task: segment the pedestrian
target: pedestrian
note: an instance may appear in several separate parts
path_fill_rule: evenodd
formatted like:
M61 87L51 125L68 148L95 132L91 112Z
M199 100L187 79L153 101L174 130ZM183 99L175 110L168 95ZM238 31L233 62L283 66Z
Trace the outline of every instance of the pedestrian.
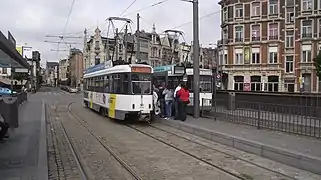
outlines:
M163 84L159 86L158 91L159 89L158 94L158 99L160 106L160 115L161 117L165 117L165 95L163 95L163 92L165 88L164 82Z
M187 87L183 84L182 83L181 88L177 93L177 97L179 98L178 107L178 120L185 121L186 119L186 108L189 103L190 103L189 98L189 91Z
M179 85L176 87L173 95L174 99L174 116L176 120L178 117L178 109L179 99L177 97L177 93L181 88L181 84L177 84Z
M160 109L158 103L159 105L158 100L158 95L156 91L156 89L154 89L153 92L153 104L154 114L157 115L160 113Z
M165 119L170 119L172 115L172 111L173 95L173 91L169 89L168 85L167 88L164 89L163 94L164 96L165 94L165 109L166 115Z

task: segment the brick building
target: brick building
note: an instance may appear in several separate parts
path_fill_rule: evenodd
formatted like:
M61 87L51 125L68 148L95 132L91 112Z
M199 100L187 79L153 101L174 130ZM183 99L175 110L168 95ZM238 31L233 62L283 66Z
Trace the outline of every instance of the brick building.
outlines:
M71 83L70 86L75 87L81 86L79 85L82 84L83 78L83 73L84 69L83 64L84 66L83 59L83 53L78 49L73 48L72 50L71 48L71 53L69 59L69 70Z
M221 56L225 55L225 62L222 62L222 71L227 74L228 89L251 91L285 91L296 92L301 90L314 92L321 91L321 83L315 74L314 66L312 60L317 54L321 45L321 0L220 0L222 18L221 22L222 34L222 42L224 51L221 51Z

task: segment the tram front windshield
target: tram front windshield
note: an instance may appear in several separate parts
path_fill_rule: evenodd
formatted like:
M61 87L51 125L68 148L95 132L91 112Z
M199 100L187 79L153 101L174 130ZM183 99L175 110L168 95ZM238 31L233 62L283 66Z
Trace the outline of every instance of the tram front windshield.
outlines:
M151 94L151 74L132 74L132 86L133 94Z

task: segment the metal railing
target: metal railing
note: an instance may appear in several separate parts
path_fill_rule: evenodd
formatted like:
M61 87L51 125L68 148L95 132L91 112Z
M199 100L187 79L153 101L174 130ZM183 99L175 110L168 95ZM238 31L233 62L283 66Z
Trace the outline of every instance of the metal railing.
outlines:
M8 123L10 128L17 128L19 125L19 112L18 114L19 106L22 104L26 101L27 101L27 93L25 92L21 92L23 93L18 93L11 96L12 95L7 95L1 96L0 94L0 114L6 123Z
M313 107L306 105L289 105L266 103L255 102L239 101L235 101L235 98L232 97L228 99L216 99L214 104L218 106L213 106L211 110L201 113L205 116L218 120L247 125L254 126L260 129L266 129L296 134L321 138L321 107ZM202 99L202 101L209 101L212 99Z

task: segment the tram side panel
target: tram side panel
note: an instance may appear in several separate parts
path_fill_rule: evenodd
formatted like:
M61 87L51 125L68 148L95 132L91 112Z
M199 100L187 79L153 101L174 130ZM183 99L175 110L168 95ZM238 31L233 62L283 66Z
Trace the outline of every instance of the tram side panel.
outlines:
M152 103L152 95L128 95L116 94L102 93L92 92L88 92L84 94L84 99L85 103L87 103L89 108L93 109L96 111L100 111L100 107L106 110L107 114L107 116L114 119L123 120L126 118L126 115L138 115L136 116L144 115L148 115L152 112L153 108Z

